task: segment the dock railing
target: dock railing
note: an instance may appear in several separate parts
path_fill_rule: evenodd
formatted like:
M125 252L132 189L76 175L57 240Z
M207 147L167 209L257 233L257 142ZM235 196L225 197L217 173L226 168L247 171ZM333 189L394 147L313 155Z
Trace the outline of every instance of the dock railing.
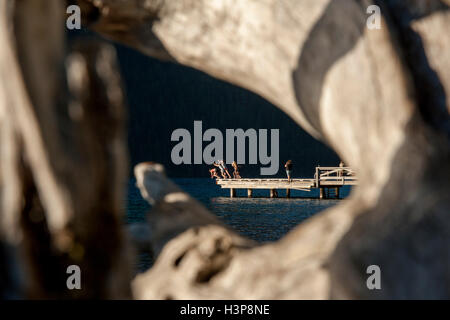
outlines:
M315 176L314 178L316 182L316 187L319 188L322 186L339 185L341 186L346 185L357 185L357 179L355 171L349 167L322 167L318 166L316 169Z
M314 178L295 178L290 181L286 178L282 179L276 178L256 179L216 179L216 184L222 188L226 188L230 189L230 197L235 197L237 189L247 189L247 193L248 197L252 197L253 189L263 189L270 190L270 197L278 197L277 189L286 189L286 198L290 198L290 190L310 191L315 188L319 189L319 199L330 198L334 194L334 198L340 198L340 188L347 185L357 185L357 178L354 170L349 167L316 167Z

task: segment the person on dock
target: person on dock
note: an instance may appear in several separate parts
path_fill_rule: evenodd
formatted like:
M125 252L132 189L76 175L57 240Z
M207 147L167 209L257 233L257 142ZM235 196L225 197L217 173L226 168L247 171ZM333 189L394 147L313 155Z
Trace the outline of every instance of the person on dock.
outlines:
M219 168L219 169L221 173L222 178L225 179L226 179L226 176L222 168L218 162L217 161L213 163L214 166L218 168Z
M218 176L217 169L215 168L213 168L209 170L211 177L211 179L217 178L215 179L220 179L219 174Z
M221 172L223 179L227 179L227 178L231 179L231 175L230 175L226 166L226 165L223 160L219 160L215 162L214 161L213 165L219 168Z
M291 177L293 165L291 160L288 160L285 165L286 172L287 176L289 182L291 182Z
M340 169L339 168L338 175L340 177L345 175L345 174L343 169ZM345 163L341 160L339 164L339 167L341 168L345 167Z
M233 170L234 168L233 177L235 179L241 179L241 177L238 169L238 165L236 161L233 161L232 164Z

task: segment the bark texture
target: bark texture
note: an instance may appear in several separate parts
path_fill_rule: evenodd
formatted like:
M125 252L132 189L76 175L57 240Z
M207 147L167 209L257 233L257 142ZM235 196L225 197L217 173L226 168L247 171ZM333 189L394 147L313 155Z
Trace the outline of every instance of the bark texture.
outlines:
M226 267L205 283L192 284L190 263L179 263L176 270L171 266L180 253L176 246L194 241L195 236L188 231L167 244L154 267L135 282L138 298L208 298L365 298L448 297L449 225L445 216L449 209L448 184L449 170L448 63L446 59L450 42L444 35L449 25L448 1L352 1L348 0L322 1L136 1L125 12L120 1L96 1L99 14L90 27L104 35L155 57L177 61L252 90L276 104L312 134L326 141L358 172L360 184L348 202L318 215L300 226L276 244L250 249L238 250ZM366 286L366 268L373 263L379 265L384 275L382 291L369 291ZM368 5L380 5L383 17L381 30L369 30L366 26ZM423 255L426 251L434 258L432 262ZM183 276L172 278L175 273Z
M125 298L130 296L130 276L121 218L127 159L125 142L123 98L119 76L116 69L115 52L110 46L88 43L76 47L67 54L64 45L65 7L60 0L42 1L3 1L0 5L1 25L0 75L2 134L2 187L1 234L5 247L12 248L12 258L20 259L23 283L17 294L33 298ZM82 290L68 290L66 268L71 265L78 265L82 271ZM9 268L11 274L17 273L19 269Z
M447 35L450 23L449 0L370 1L366 0L197 0L79 0L85 25L113 40L129 45L146 54L190 66L258 93L283 110L314 136L328 143L358 173L359 183L348 200L309 219L276 243L258 246L222 226L209 212L168 180L159 164L145 163L136 167L135 172L142 196L154 206L148 217L148 243L142 242L143 247L151 247L156 259L153 267L132 281L134 298L188 299L207 298L297 299L302 298L450 298L450 143L449 60L450 40ZM56 275L68 261L82 263L87 273L87 294L106 298L128 296L129 288L125 243L119 218L125 165L123 130L122 96L111 49L95 46L77 50L66 59L62 38L64 8L60 1L8 1L1 3L0 56L1 186L2 196L0 262L26 259L24 274L32 296L49 297L69 295ZM22 278L10 264L0 269L0 279L8 279L1 291L6 296L14 296ZM382 290L368 290L366 268L374 264L381 267ZM381 29L370 30L366 26L368 5L379 4L382 14ZM62 86L65 60L67 65L67 86Z

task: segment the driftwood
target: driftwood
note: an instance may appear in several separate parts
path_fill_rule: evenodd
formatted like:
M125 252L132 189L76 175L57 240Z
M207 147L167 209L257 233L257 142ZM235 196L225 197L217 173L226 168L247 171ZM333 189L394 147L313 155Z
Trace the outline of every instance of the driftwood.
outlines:
M0 3L1 26L0 37L1 92L2 144L2 236L5 246L15 248L14 255L21 260L24 276L22 289L5 295L23 295L34 298L125 298L130 296L130 270L123 238L121 214L125 180L127 176L123 100L119 77L115 63L115 51L109 46L94 44L84 44L76 48L66 57L64 46L64 6L60 0L8 1ZM66 272L68 265L78 265L82 271L82 290L67 290L66 279L70 276Z
M110 38L129 45L147 54L191 66L260 94L281 108L312 134L328 143L357 171L360 182L349 201L317 216L297 228L278 243L236 253L229 265L206 284L191 284L192 265L180 263L177 270L170 268L178 255L177 244L194 241L188 233L174 239L165 248L152 269L138 280L138 298L200 298L204 297L239 298L367 298L447 297L449 226L444 216L449 210L449 104L447 98L450 88L446 55L450 50L450 42L442 37L449 24L448 1L409 1L401 5L394 1L380 1L383 17L381 30L366 29L366 9L373 1L195 1L137 1L123 9L123 3L105 0L95 2L99 13L90 24L91 28ZM369 291L366 286L366 267L372 264L380 265L383 275L383 291ZM432 262L421 256L421 252L434 252Z
M283 110L313 135L328 143L358 174L359 182L348 201L313 217L274 244L256 246L224 227L198 203L183 193L165 177L160 165L145 163L135 169L142 196L154 205L149 215L150 243L157 259L153 267L132 282L133 297L171 299L194 298L449 298L450 260L450 176L449 63L450 41L445 35L450 24L449 1L281 0L225 0L219 1L153 0L79 0L85 25L107 37L133 47L148 55L185 64L258 93ZM83 107L84 121L76 121L80 111L64 94L61 78L64 53L58 25L62 6L59 1L9 1L1 3L0 58L1 74L2 168L1 172L3 249L0 258L12 262L19 251L27 258L25 274L33 279L31 294L39 297L70 296L56 277L49 277L46 270L41 270L43 261L57 274L67 262L74 263L69 253L78 241L88 254L79 261L88 274L85 295L104 297L127 296L129 288L119 206L124 168L123 114L117 112L122 100L109 48L80 52L68 60L68 90ZM381 29L366 29L366 8L375 3L382 7ZM369 290L366 285L368 265L378 265L381 269L382 290ZM14 288L19 286L11 268L1 268L0 277L9 279L2 293L14 296ZM32 31L41 23L50 36L39 39ZM29 221L33 216L46 217L39 227ZM31 245L40 247L44 255L34 257ZM48 7L45 12L37 11L33 3ZM95 110L90 92L96 92L94 104L104 106ZM98 63L106 69L89 68L90 63ZM106 183L105 171L115 176ZM111 59L96 59L102 52ZM57 109L56 105L67 105L68 109ZM85 82L80 74L93 80ZM44 73L47 81L38 81ZM115 141L116 148L106 147ZM23 239L14 239L20 232ZM105 113L112 116L98 118Z

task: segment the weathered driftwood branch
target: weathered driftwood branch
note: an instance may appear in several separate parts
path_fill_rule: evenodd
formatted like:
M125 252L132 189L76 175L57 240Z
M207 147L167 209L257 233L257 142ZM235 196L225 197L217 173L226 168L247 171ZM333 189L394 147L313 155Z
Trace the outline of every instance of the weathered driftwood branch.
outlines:
M163 249L164 260L159 259L148 274L138 275L133 284L133 290L136 297L141 298L159 298L172 299L181 296L194 296L190 293L192 285L208 283L215 276L227 268L229 263L236 254L244 249L253 247L254 243L239 236L225 227L197 201L184 192L165 176L162 165L153 163L143 163L136 166L135 171L138 186L144 198L154 206L148 215L148 222L151 228L151 242L154 255L158 257ZM171 275L171 280L160 276L167 273L168 270ZM206 291L204 298L211 298ZM175 243L170 241L176 237ZM219 296L218 292L212 294Z
M256 92L278 106L318 137L320 133L307 122L297 104L294 89L292 85L292 71L296 68L300 45L304 42L310 28L322 13L328 1L302 1L292 0L278 1L274 0L266 1L251 0L247 1L224 0L212 2L208 0L190 1L147 1L141 0L128 3L107 0L97 1L83 0L78 2L84 5L88 12L96 11L97 15L91 15L91 21L86 22L91 28L112 39L129 45L149 55L162 59L174 61L194 67L221 79L231 82Z
M319 215L299 227L277 244L236 253L229 264L206 283L190 285L177 276L177 281L171 281L173 274L184 274L188 280L189 269L174 271L171 250L185 241L182 234L168 243L148 277L166 285L152 288L153 281L148 281L146 293L138 292L138 297L183 298L215 297L292 298L362 298L375 296L388 298L432 296L448 298L448 269L438 266L448 266L449 225L444 216L449 208L449 103L447 97L449 93L448 63L443 52L450 52L450 41L441 37L449 25L448 1L410 1L403 6L394 1L375 2L382 7L383 18L381 31L366 29L366 8L375 1L334 0L304 1L176 1L136 1L127 5L113 0L79 1L98 13L90 23L91 28L119 42L128 44L147 54L188 65L261 94L285 111L314 135L328 142L358 173L360 184L348 202ZM383 291L369 291L365 285L366 267L371 264L379 264L384 274ZM433 263L423 255L422 251L435 253ZM410 241L415 234L421 234L421 241ZM414 284L412 278L417 280L417 290L410 290ZM432 169L439 163L441 168L439 172Z
M92 43L77 47L66 59L64 49L64 5L60 0L43 1L7 1L0 3L0 39L2 143L2 240L16 247L16 256L21 256L24 275L25 296L43 298L83 297L110 298L130 297L130 271L122 230L121 212L126 174L126 158L123 99L114 51L111 47ZM69 291L66 285L68 265L79 265L82 273L82 290ZM64 64L67 66L67 80Z
M218 224L204 208L181 192L163 176L158 166L142 165L136 170L143 196L156 203L150 216L152 243L159 256L153 268L135 280L133 287L136 298L392 298L429 297L448 298L450 223L447 216L450 209L449 93L450 83L447 54L450 50L450 41L444 37L449 25L449 0L408 1L404 7L394 0L376 1L383 8L382 30L368 30L365 26L367 6L375 2L366 0L267 1L247 0L198 1L178 0L79 0L86 24L103 35L132 46L147 54L191 66L260 94L281 108L313 135L326 141L357 171L360 183L349 200L308 220L277 243L256 247ZM0 108L2 161L0 176L2 197L0 259L10 261L23 253L28 294L35 297L126 297L129 293L129 280L120 218L125 157L123 135L122 95L111 49L100 47L79 48L68 60L67 87L63 65L66 60L63 44L63 3L58 0L8 1L0 3ZM65 286L67 264L79 264L84 273L83 291L70 292ZM368 291L365 281L365 269L372 264L380 265L382 272L382 291ZM15 267L0 268L0 279L8 279L8 285L0 289L3 295L16 296Z

